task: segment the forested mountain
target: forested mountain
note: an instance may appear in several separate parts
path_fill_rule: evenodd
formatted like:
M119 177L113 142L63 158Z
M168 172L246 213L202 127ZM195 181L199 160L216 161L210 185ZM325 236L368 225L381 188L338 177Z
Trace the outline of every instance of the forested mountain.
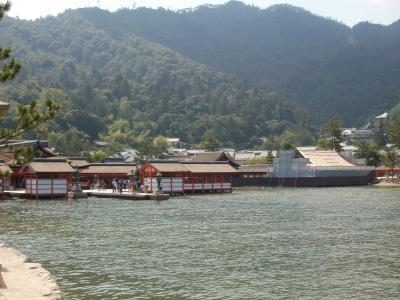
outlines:
M323 117L336 113L349 125L362 122L371 115L382 112L399 102L400 84L400 20L389 26L361 23L351 28L341 23L314 15L300 8L287 5L276 5L263 10L234 0L224 5L216 6L201 6L196 9L177 12L160 9L155 10L143 8L132 10L121 10L116 13L111 13L97 9L83 9L76 12L119 39L123 39L133 33L176 50L198 62L213 66L221 71L236 75L252 85L266 80L272 89L285 93L290 100L306 104L308 109L317 108L313 113L322 113Z
M349 125L355 125L396 105L400 100L400 22L385 26L363 23L351 28L335 21L313 15L302 9L286 5L279 5L263 9L233 1L221 6L202 6L195 9L176 12L162 9L123 9L113 13L96 8L69 10L59 16L30 21L7 18L0 23L0 46L10 46L24 66L15 81L0 86L0 94L23 103L36 98L52 98L61 101L63 109L50 129L49 137L61 143L75 138L81 146L84 140L104 139L120 147L135 146L145 138L159 135L176 136L191 144L199 143L206 129L213 129L225 146L252 147L260 143L260 138L267 137L274 143L311 144L320 124L330 115L337 114ZM66 132L63 138L53 132Z
M22 71L13 82L1 85L0 93L20 102L24 103L36 98L50 98L61 102L62 109L50 129L49 137L61 148L66 147L75 139L81 146L85 140L100 138L121 147L135 147L145 138L159 135L176 136L191 144L199 143L206 129L213 129L225 146L253 146L260 142L260 137L271 136L294 140L298 143L312 143L310 131L312 120L301 107L290 103L282 96L269 90L264 84L251 87L233 76L224 74L206 65L196 63L176 52L132 34L121 38L96 26L81 15L79 11L70 11L57 17L50 17L35 21L25 21L8 18L0 24L0 39L2 44L12 47L15 55L23 64Z

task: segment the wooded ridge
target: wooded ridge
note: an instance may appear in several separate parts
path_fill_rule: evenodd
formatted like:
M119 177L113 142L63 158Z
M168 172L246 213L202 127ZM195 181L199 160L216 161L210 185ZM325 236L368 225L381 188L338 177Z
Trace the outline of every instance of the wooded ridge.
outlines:
M81 145L86 141L97 139L110 141L120 147L134 147L146 138L161 135L178 137L190 144L199 143L206 130L212 129L226 147L256 147L265 136L279 144L289 142L301 145L313 143L322 122L335 113L349 125L360 124L371 116L386 111L400 102L400 21L388 26L362 23L350 28L338 22L313 15L302 9L286 5L279 5L264 9L232 1L222 6L202 6L192 10L176 12L162 9L123 9L113 13L96 8L69 10L58 16L29 21L7 18L0 23L0 43L11 47L23 66L15 80L0 87L1 94L21 103L27 103L33 99L54 99L61 103L62 111L48 129L47 137L62 145L63 141L74 139ZM70 136L59 137L60 133Z

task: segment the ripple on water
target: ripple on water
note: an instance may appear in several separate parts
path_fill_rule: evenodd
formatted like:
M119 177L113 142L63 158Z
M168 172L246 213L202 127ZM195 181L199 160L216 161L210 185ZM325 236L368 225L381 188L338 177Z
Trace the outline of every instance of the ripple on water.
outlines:
M365 187L359 188L305 189L260 189L237 191L232 194L183 197L163 202L136 202L107 199L92 199L73 202L59 201L29 201L22 203L8 201L0 204L0 240L27 253L36 261L43 263L57 279L69 299L255 299L278 298L370 298L400 298L400 191Z

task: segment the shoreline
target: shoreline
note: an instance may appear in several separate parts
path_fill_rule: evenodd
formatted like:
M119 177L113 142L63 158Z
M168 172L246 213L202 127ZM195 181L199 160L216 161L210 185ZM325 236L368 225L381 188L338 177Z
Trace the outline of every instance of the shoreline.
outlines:
M389 182L383 181L380 182L376 183L375 182L374 186L379 187L387 187L396 188L400 188L400 184L396 183Z
M36 300L43 299L60 300L64 299L64 295L54 279L51 276L49 272L38 263L33 263L30 258L15 249L7 247L0 243L0 299L11 300L23 300L27 299Z

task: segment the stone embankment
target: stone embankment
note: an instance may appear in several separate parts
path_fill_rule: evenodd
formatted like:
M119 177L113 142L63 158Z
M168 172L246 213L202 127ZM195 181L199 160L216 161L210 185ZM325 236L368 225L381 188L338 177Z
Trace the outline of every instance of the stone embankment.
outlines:
M34 263L26 256L16 250L8 248L0 244L0 300L41 300L45 299L49 300L64 299L63 295L55 280L51 277L49 272L42 267L39 263Z
M379 178L377 185L377 186L386 187L399 187L400 189L400 178L398 177L384 177L386 178L381 177L383 178Z

